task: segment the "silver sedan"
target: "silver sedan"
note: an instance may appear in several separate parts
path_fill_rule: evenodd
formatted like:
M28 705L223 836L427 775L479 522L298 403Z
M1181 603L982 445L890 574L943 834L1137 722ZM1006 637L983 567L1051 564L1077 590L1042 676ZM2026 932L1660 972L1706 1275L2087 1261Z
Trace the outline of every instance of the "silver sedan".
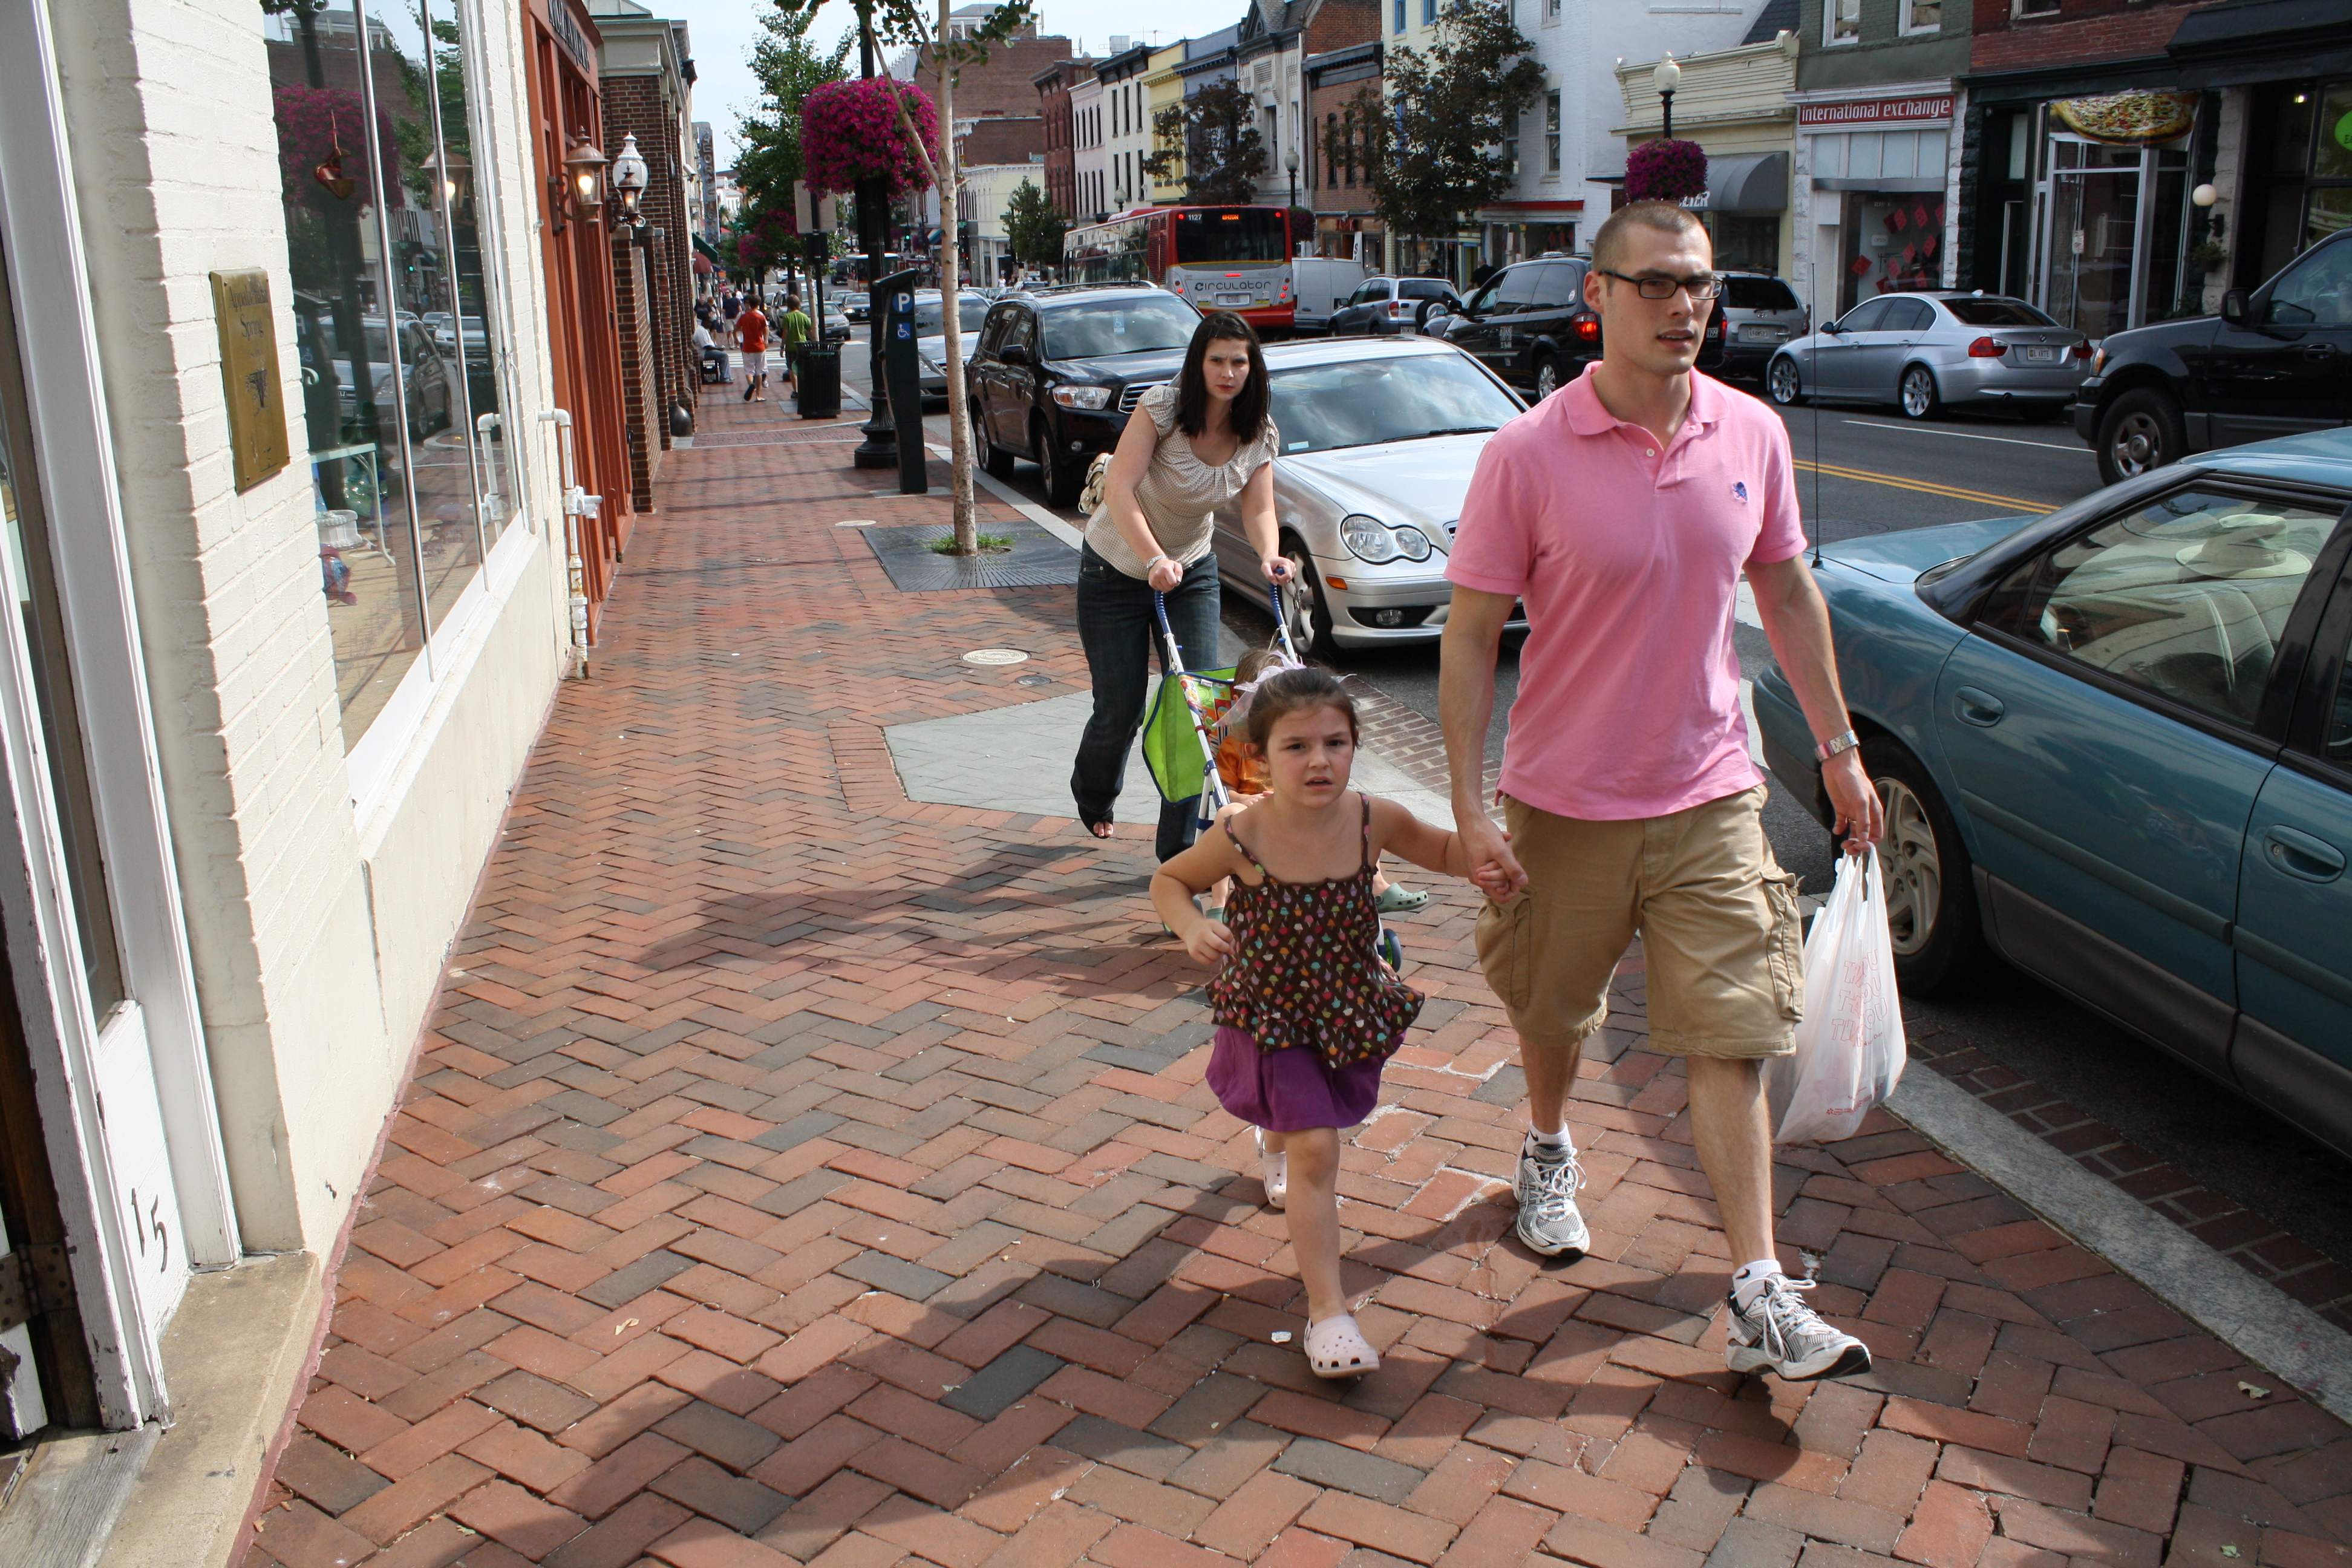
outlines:
M1442 632L1451 598L1444 564L1477 458L1489 436L1527 406L1508 386L1460 350L1426 338L1307 340L1265 346L1273 412L1283 443L1274 468L1281 546L1294 565L1294 586L1283 595L1293 637L1301 650L1434 640ZM1233 592L1264 595L1265 579L1234 508L1217 515L1214 541L1223 577Z
M1883 295L1862 302L1838 320L1782 347L1766 367L1766 389L1776 403L1788 406L1812 397L1895 404L1912 419L1927 419L1948 405L2010 406L2031 417L2055 418L2065 415L2090 364L2089 340L2022 300L1997 295L1945 291Z

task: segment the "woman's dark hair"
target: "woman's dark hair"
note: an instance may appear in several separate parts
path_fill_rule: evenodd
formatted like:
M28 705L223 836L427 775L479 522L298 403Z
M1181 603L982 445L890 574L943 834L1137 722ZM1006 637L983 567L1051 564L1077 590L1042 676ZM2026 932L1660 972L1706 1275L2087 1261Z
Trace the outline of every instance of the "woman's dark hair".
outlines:
M1190 342L1177 384L1175 418L1178 427L1189 437L1203 434L1210 405L1203 363L1211 342L1237 340L1247 345L1250 372L1229 408L1230 429L1243 447L1257 440L1266 423L1270 398L1259 337L1244 319L1230 311L1215 311L1206 314Z
M1259 683L1251 700L1247 717L1247 742L1262 755L1265 753L1276 723L1292 713L1327 707L1336 708L1345 715L1350 726L1351 739L1360 737L1359 719L1353 700L1339 680L1325 670L1312 668L1295 668L1278 671Z

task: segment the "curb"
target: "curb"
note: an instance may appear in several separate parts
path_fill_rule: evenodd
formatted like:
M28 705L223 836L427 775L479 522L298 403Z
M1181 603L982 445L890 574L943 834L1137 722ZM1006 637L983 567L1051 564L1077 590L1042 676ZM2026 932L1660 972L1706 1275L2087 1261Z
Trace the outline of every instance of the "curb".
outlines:
M2256 1364L2266 1368L2339 1419L2352 1420L2352 1336L2267 1283L1992 1110L1965 1089L1915 1061L1885 1106L1916 1131Z

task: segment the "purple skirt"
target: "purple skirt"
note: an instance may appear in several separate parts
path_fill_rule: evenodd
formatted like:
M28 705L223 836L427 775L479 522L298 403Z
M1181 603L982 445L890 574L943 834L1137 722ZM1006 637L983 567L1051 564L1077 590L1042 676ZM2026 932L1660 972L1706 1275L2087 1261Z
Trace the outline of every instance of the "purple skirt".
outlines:
M1316 1049L1299 1045L1265 1053L1249 1034L1233 1027L1218 1026L1205 1079L1223 1109L1238 1120L1266 1130L1286 1132L1318 1128L1346 1128L1366 1121L1378 1103L1383 1058L1333 1068Z

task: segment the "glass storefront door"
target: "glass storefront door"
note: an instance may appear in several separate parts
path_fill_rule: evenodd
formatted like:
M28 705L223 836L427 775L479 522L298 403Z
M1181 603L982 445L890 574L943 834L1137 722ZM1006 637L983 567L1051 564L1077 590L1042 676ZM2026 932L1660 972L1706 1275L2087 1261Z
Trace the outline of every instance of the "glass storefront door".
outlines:
M2179 310L2187 153L2180 144L2152 148L2105 145L2055 133L2050 139L2042 244L2042 306L2060 322L2094 339L2172 315Z

